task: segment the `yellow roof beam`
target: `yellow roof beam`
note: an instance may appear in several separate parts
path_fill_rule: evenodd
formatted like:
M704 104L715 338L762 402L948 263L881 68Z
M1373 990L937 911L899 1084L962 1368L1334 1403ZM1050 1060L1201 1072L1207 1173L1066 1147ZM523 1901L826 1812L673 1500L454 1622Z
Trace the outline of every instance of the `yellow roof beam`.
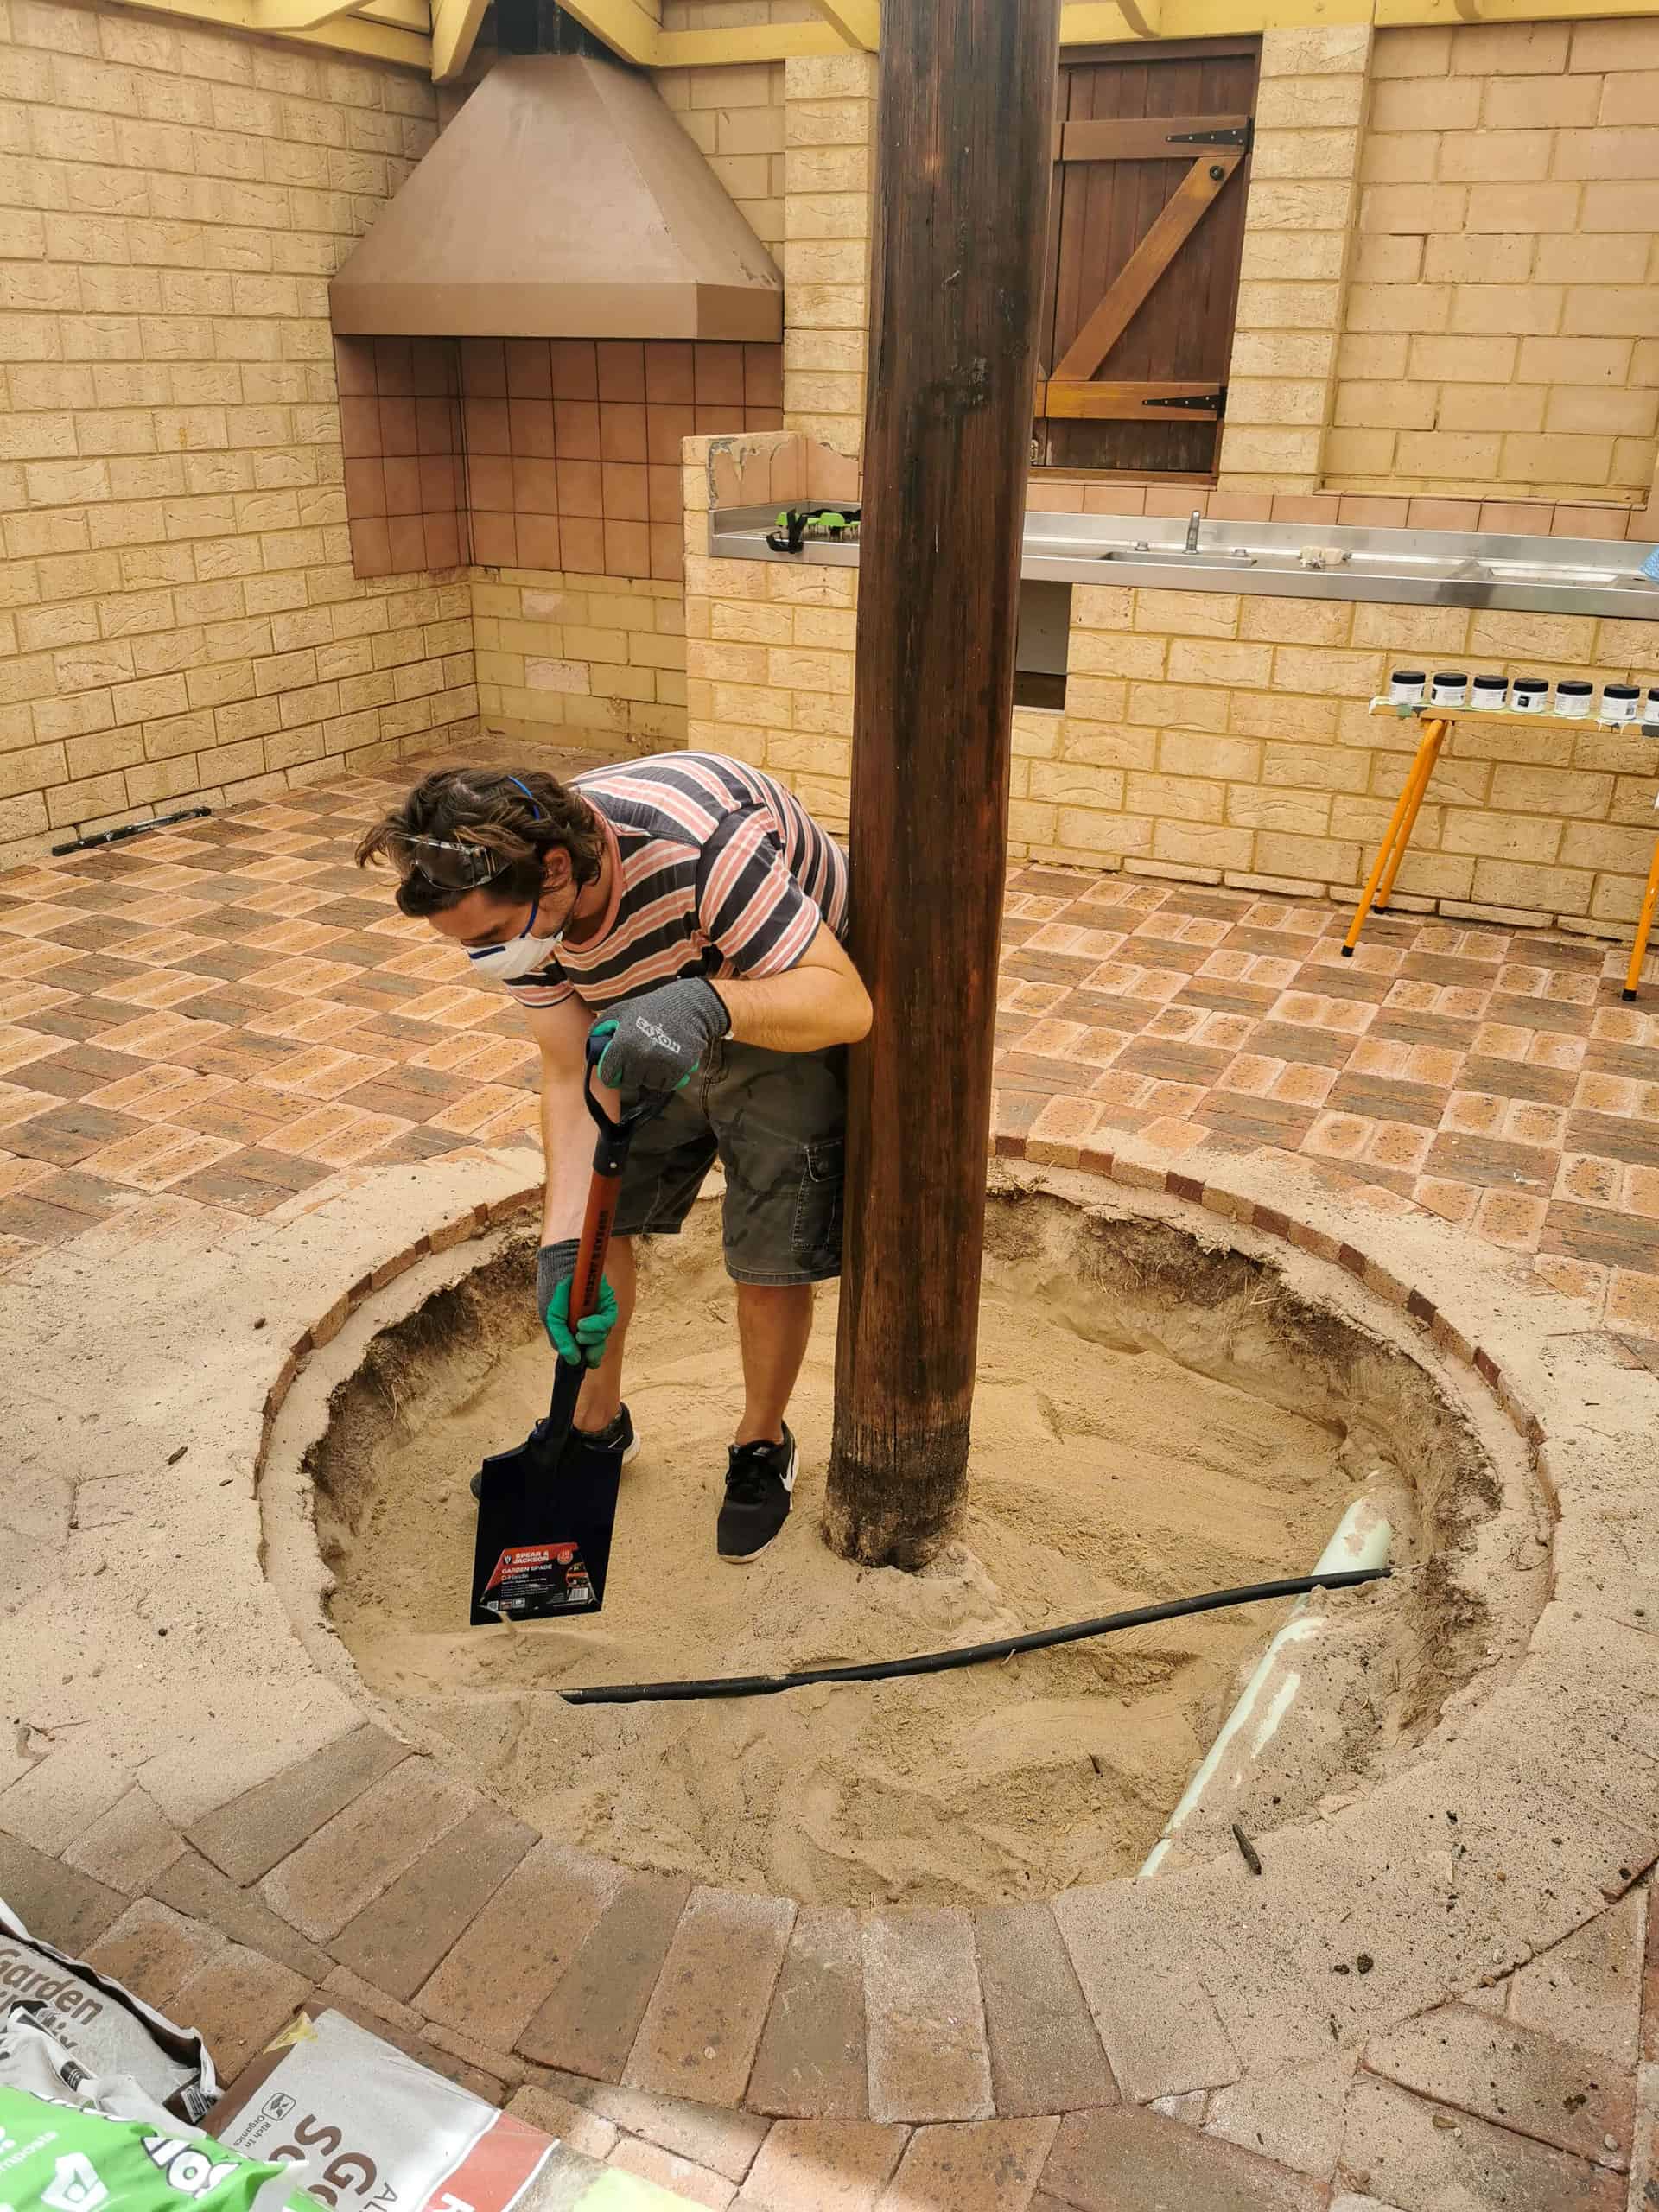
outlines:
M435 82L446 82L460 76L467 66L489 0L435 0L431 40L431 74Z
M1060 40L1062 46L1116 42L1157 38L1163 31L1164 0L1070 0L1060 10ZM1230 11L1236 18L1254 11L1234 3ZM1236 21L1226 27L1236 31L1241 27Z
M816 13L838 35L848 48L868 52L876 50L879 43L880 16L878 0L809 0Z
M303 43L424 70L429 67L430 39L425 35L346 13L331 13L316 22L322 0L297 0L297 10L312 17L309 25L286 23L266 13L267 8L289 5L289 0L143 0L143 10L207 24L217 28L288 38Z

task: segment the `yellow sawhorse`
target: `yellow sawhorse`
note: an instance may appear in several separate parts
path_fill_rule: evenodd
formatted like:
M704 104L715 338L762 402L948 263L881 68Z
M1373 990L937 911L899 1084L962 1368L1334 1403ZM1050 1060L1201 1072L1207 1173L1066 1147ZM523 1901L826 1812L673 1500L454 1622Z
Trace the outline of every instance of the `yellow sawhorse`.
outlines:
M1395 882L1409 843L1430 779L1457 716L1434 714L1375 699L1371 711L1402 717L1415 711L1422 727L1409 773L1397 799L1341 949L1342 957L1351 958L1367 918L1374 912L1386 914ZM1625 1001L1636 1000L1652 929L1659 910L1659 840L1657 836L1622 996ZM1582 726L1583 717L1529 715L1506 719L1572 720ZM1592 727L1629 728L1632 726L1600 723Z

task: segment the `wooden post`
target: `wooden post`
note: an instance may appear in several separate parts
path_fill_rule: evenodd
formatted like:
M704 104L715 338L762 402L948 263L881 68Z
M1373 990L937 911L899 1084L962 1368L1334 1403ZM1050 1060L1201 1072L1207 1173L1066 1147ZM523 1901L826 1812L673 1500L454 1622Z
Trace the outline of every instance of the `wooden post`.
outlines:
M1018 583L1058 82L1058 0L884 0L851 810L854 956L875 1001L875 1030L850 1058L846 1226L834 1435L823 1530L833 1549L864 1563L920 1567L951 1537L963 1515L976 1345L1001 906L1004 883Z

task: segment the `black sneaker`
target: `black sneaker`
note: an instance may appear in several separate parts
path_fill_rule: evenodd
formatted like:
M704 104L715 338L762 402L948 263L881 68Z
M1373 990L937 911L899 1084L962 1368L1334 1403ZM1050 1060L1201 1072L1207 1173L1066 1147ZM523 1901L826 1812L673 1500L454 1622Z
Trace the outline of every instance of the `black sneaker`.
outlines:
M730 1448L724 1502L716 1523L718 1556L729 1563L746 1564L758 1557L780 1533L790 1513L797 1464L796 1442L785 1424L780 1443L758 1441Z
M624 1404L611 1422L601 1431L593 1433L574 1428L572 1433L590 1448L601 1451L618 1451L622 1466L627 1465L639 1452L641 1445L632 1426L628 1408ZM481 1491L481 1472L473 1475L469 1486L474 1499L480 1498Z

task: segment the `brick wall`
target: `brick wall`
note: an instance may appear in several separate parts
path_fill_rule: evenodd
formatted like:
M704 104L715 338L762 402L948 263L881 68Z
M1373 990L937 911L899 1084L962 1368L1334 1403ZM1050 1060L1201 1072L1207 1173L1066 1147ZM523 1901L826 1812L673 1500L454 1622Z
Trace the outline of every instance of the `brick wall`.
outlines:
M855 455L861 449L869 300L868 283L877 65L874 55L792 60L785 65L785 190L783 265L785 279L785 422L842 453Z
M654 71L652 79L660 97L708 160L710 167L763 245L777 257L784 239L784 63ZM693 12L671 0L664 21L668 29L721 28L735 10L700 7ZM767 21L763 8L757 20Z
M1075 866L1351 899L1382 836L1416 740L1416 725L1367 713L1395 663L1652 682L1654 627L1630 621L1099 587L1074 587L1065 711L1014 711L1010 852ZM1655 840L1653 745L1637 734L1497 720L1460 723L1440 765L1398 883L1402 903L1510 921L1551 921L1615 935L1635 918ZM849 804L857 570L709 559L698 551L709 472L687 467L687 742L750 759L787 780L829 824L844 825Z
M326 280L435 135L433 88L416 73L105 7L15 0L0 28L0 92L10 112L0 168L0 232L7 311L0 318L0 470L5 561L0 566L0 861L196 798L229 804L475 726L467 583L460 573L365 586L351 571Z
M1659 20L1382 30L1376 38L1370 124L1363 156L1360 230L1346 301L1335 416L1325 459L1327 480L1349 487L1646 499L1654 474L1659 391L1659 130L1653 115Z
M679 747L685 742L684 600L678 583L510 569L475 573L470 589L481 726L486 735L558 740L576 750L650 752Z

